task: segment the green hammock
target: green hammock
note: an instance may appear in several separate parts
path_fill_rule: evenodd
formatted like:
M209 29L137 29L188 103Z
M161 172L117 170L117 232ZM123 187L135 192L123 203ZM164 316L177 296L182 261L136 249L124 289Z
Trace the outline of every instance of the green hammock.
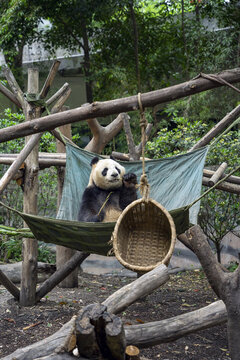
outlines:
M107 255L111 247L109 243L115 223L85 223L76 221L82 194L88 183L91 169L91 159L95 156L104 157L85 151L67 143L66 150L66 155L67 159L63 192L58 214L56 219L49 218L22 213L8 207L20 215L28 225L37 240L60 245L82 251L103 255ZM189 210L188 205L195 201L200 195L201 191L203 167L208 148L209 147L205 147L185 154L162 159L150 160L145 163L147 177L150 185L150 197L162 204L171 214L175 223L177 234L182 233L189 228L190 223L196 223L200 205L198 201ZM118 161L126 168L126 172L133 172L137 174L139 180L142 173L142 161L124 162Z

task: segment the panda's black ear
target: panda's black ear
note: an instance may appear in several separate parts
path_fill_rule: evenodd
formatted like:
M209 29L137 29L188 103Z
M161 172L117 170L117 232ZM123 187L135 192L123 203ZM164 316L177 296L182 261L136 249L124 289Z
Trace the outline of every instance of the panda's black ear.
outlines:
M98 157L94 157L91 162L91 166L95 165L99 160L99 158Z
M114 160L115 161L117 160L113 157L115 156L110 155L110 159Z

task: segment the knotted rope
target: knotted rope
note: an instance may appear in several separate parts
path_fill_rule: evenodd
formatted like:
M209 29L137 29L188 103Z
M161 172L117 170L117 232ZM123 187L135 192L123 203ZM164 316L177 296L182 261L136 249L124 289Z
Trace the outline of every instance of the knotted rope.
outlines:
M139 186L140 192L144 201L148 201L149 196L150 188L145 170L145 160L144 145L142 147L142 173ZM141 93L138 93L138 103L140 111L140 121L142 144L146 144L145 143L146 139L146 135L145 131L148 123L145 114L141 99Z

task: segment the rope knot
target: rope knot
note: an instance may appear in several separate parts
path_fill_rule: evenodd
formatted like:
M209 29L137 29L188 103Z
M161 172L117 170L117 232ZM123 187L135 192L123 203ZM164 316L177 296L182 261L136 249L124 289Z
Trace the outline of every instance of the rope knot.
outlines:
M140 179L140 183L139 186L140 192L142 196L143 200L148 201L150 189L150 186L147 179L147 175L146 174L142 174Z

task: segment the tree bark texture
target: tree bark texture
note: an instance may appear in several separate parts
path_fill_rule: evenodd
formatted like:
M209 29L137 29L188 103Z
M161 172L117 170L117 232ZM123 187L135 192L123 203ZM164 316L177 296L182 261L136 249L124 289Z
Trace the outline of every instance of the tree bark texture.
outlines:
M205 272L211 286L216 293L222 300L226 306L227 314L228 344L232 360L238 360L240 352L240 344L239 340L240 334L240 269L239 267L232 273L224 271L216 259L207 241L206 237L199 226L195 225L186 232L187 237L191 243L195 253L198 257Z
M102 116L106 116L123 112L134 111L139 109L138 100L138 96L134 95L129 97L102 102L95 102L90 105L66 111L62 113L54 114L33 120L32 122L28 122L0 130L0 142L4 142L9 140L44 131L53 129L64 124L72 123ZM216 81L199 77L189 81L163 89L141 94L141 98L143 107L152 107L158 104L173 100L221 86L223 85ZM240 68L235 68L237 69L227 70L217 74L230 83L240 82Z
M21 283L20 300L20 304L23 306L30 306L35 304L35 300L37 280L37 268L38 246L38 241L35 239L31 239L23 238L23 248L22 252L23 258ZM25 162L24 190L23 207L23 212L31 214L37 214L38 179L38 158L39 144L37 143L28 156ZM37 69L28 69L28 93L37 94L39 90L39 73ZM40 108L33 106L27 102L24 109L26 121L40 116ZM26 138L26 144L32 139L30 138Z
M125 360L125 352L126 344L123 326L121 319L112 314L108 313L105 306L97 303L86 306L82 309L79 314L76 321L76 329L77 345L79 354L88 358L93 358L100 359L104 358L118 360Z
M122 128L123 126L123 122L126 117L128 117L128 115L124 113L121 113L108 125L105 127L101 126L96 118L87 120L88 124L89 127L93 135L93 137L90 142L89 142L85 148L85 150L100 154L108 143L117 135Z
M159 321L152 322L144 324L134 325L125 327L125 333L127 342L127 346L131 344L141 348L150 347L159 344L173 341L194 332L213 326L226 322L227 317L226 313L226 309L222 301L217 301L201 309L179 315L175 317Z
M123 287L106 299L103 303L107 308L107 311L111 313L118 314L133 303L138 299L149 294L169 280L169 277L167 267L162 264L157 267L151 271L143 275L133 282Z

